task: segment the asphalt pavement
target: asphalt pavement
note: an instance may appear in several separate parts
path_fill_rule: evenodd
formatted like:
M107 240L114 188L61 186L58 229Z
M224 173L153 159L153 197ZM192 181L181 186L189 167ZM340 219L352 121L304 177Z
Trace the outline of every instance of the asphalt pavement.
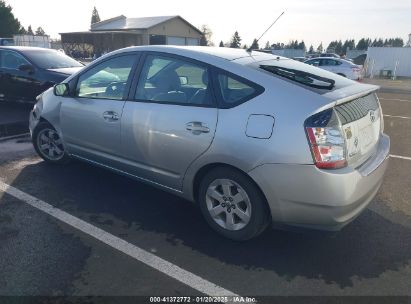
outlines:
M383 92L379 95L385 117L385 130L391 137L392 146L390 164L380 191L365 212L336 235L268 230L258 238L244 243L233 242L220 237L210 230L195 205L152 187L80 162L73 162L67 166L55 166L46 164L37 157L28 138L14 139L0 142L0 185L11 185L0 191L0 296L204 296L216 290L248 297L277 296L385 296L385 298L373 298L373 302L395 303L401 301L409 301L411 293L411 92L402 89L395 92ZM271 304L276 299L290 302L290 298L260 298ZM312 298L303 298L306 304Z

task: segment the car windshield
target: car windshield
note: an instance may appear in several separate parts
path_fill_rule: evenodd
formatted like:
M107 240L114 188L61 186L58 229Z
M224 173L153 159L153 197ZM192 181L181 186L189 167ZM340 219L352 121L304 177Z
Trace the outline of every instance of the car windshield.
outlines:
M53 50L37 50L25 52L25 55L36 65L41 68L46 69L58 69L63 68L82 67L83 65L75 60L66 55L61 52Z
M303 71L282 67L270 65L260 65L260 68L266 71L270 72L274 74L302 84L315 88L322 89L326 89L330 90L334 87L335 81L331 79L323 77Z

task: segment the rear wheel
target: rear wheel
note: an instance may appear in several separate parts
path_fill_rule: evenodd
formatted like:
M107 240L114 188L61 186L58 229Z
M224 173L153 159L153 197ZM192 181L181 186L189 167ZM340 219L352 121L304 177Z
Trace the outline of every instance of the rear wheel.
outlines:
M209 172L203 179L200 185L199 196L199 201L201 210L208 224L217 232L225 237L235 240L243 241L255 237L264 231L269 222L269 213L265 199L256 185L246 176L242 173L236 170L228 168L218 168Z
M66 152L61 138L57 131L48 123L42 121L35 129L33 133L32 140L35 149L39 156L43 158L47 162L59 164L63 164L67 163L70 159Z

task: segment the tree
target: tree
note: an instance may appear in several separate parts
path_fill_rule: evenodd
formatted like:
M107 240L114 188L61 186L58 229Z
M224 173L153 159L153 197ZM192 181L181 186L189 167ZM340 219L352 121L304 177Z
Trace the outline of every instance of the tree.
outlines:
M45 31L41 28L43 27L38 27L35 33L35 35L42 36L46 35Z
M92 13L91 22L91 24L93 24L101 21L99 14L95 6Z
M259 49L259 45L257 39L254 39L252 44L250 48L252 50L257 50Z
M22 28L20 23L18 19L14 17L14 15L12 12L12 8L10 5L6 5L6 3L2 0L0 0L0 37L11 37L15 34L19 34Z
M323 47L322 42L321 42L317 49L317 52L322 53L323 51Z
M34 33L32 29L31 25L29 25L27 30L27 34L30 35L34 35Z
M397 38L393 39L393 41L392 46L395 47L402 47L404 46L404 42L402 38Z
M303 40L298 44L297 48L302 50L306 50L306 46L304 41Z
M314 53L314 49L313 45L310 45L309 52L307 53L313 54Z
M230 43L230 48L240 48L241 46L241 40L242 40L239 35L238 31L236 31L233 36Z
M359 50L367 50L368 48L371 44L371 39L367 38L368 39L362 38L358 41L358 42L356 46L356 49Z
M263 49L268 50L271 48L270 45L269 41L267 41L265 45L265 48Z
M210 28L206 25L202 25L201 29L202 35L200 39L200 45L203 46L210 46L212 45L211 38L213 33L212 32Z
M224 47L224 45L223 41L220 41L219 47Z

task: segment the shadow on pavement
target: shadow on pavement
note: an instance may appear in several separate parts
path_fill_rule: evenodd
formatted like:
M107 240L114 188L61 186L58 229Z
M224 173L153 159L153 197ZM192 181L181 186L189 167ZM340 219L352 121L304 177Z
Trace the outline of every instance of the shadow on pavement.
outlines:
M42 162L24 168L14 181L12 185L69 212L74 215L81 214L82 218L109 231L113 221L104 218L106 214L122 223L126 236L134 231L164 234L167 242L174 246L184 245L200 253L229 265L233 265L248 269L272 271L289 281L299 276L311 279L323 279L327 284L336 283L342 288L353 285L352 278L375 278L388 270L397 270L409 263L411 256L411 219L406 218L406 226L395 223L368 208L355 222L333 237L315 234L306 234L269 230L258 238L244 243L231 242L220 237L210 230L202 218L199 210L193 205L172 195L143 184L99 168L95 168L83 163L75 162L63 167L49 165ZM384 213L392 213L384 204L374 202L383 208ZM137 244L144 248L144 244ZM393 216L406 216L401 214Z

